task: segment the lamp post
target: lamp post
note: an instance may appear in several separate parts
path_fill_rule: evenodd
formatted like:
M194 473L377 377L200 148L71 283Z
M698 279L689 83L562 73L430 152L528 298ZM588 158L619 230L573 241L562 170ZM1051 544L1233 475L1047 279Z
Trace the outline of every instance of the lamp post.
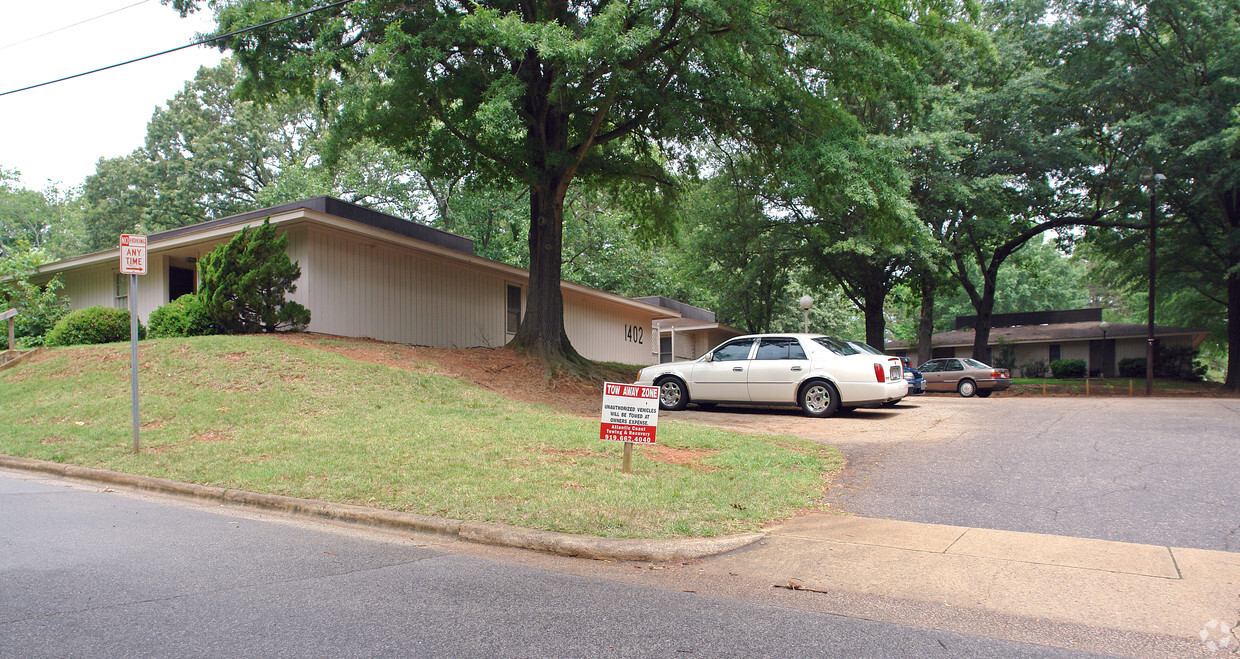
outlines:
M1160 173L1154 173L1151 168L1141 175L1141 182L1149 184L1150 188L1149 195L1149 281L1147 325L1146 378L1146 396L1152 396L1153 392L1154 354L1154 344L1156 277L1156 230L1157 226L1156 205L1156 192L1158 184L1166 180L1166 176Z
M1108 365L1107 350L1107 331L1109 328L1109 323L1106 321L1101 321L1099 326L1102 333L1103 341L1102 345L1101 356L1102 364L1100 370L1102 377L1105 378Z
M809 333L809 310L813 303L813 298L808 295L803 295L799 301L799 305L803 312L804 325L803 323L804 333Z

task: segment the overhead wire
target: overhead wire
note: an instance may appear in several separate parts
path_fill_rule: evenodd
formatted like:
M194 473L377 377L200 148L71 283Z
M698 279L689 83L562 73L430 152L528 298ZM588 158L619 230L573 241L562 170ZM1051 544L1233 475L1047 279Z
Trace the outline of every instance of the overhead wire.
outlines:
M40 83L34 84L0 93L0 97L55 84L109 70L187 49L215 42L229 37L254 31L321 11L349 4L355 0L341 0L317 7L295 14L227 33L208 37L195 42L114 64Z
M123 7L89 18L67 25L5 45L0 46L0 50L23 44L75 27L94 21L149 2L151 0L139 0L139 1Z

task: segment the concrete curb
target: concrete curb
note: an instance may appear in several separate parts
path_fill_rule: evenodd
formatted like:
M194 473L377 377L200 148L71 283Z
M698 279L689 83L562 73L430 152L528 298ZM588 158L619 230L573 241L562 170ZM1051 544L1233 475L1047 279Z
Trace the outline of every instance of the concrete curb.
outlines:
M491 523L432 517L410 513L194 484L26 458L0 455L0 468L45 474L82 481L111 485L184 498L228 504L389 530L433 535L444 538L497 546L526 549L567 556L606 560L657 562L695 559L721 554L750 545L767 536L763 533L752 533L710 538L670 539L626 539L570 534Z

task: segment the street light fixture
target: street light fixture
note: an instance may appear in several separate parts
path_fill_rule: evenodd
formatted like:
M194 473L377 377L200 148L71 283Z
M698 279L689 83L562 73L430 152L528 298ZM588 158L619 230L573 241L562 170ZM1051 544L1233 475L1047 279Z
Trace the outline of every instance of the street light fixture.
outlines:
M813 298L808 295L803 295L799 301L799 307L803 310L804 324L804 332L809 334L809 310L813 303Z
M1156 288L1155 284L1156 268L1156 230L1157 226L1156 205L1156 191L1159 184L1166 180L1166 176L1160 173L1155 173L1151 168L1141 175L1141 182L1150 185L1149 198L1149 281L1147 325L1146 378L1146 396L1152 396L1153 390L1154 356L1155 298Z

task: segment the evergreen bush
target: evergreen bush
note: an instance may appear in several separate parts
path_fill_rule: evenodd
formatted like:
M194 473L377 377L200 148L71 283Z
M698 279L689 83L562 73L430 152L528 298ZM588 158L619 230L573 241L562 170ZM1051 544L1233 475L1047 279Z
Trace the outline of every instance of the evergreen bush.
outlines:
M152 338L199 336L215 333L215 329L200 299L194 294L186 294L152 312L149 319L149 333Z
M1117 366L1119 376L1129 378L1143 378L1146 373L1146 358L1125 358L1118 361Z
M1050 366L1053 377L1057 379L1064 379L1081 378L1085 376L1086 370L1086 362L1082 359L1063 359L1051 361Z
M1035 360L1021 364L1020 369L1021 377L1026 378L1046 378L1049 372L1046 362L1039 360Z
M49 346L64 346L84 344L98 344L125 341L130 340L130 315L128 310L96 306L71 312L59 320L45 338L45 344ZM139 339L145 338L145 327L139 322Z
M298 264L290 260L286 252L287 234L278 237L269 217L258 227L244 229L227 243L218 246L200 260L200 283L198 295L206 314L220 331L227 334L269 332L285 329L302 331L310 322L310 311L297 302L286 301L285 295L296 290L294 282L302 274Z

